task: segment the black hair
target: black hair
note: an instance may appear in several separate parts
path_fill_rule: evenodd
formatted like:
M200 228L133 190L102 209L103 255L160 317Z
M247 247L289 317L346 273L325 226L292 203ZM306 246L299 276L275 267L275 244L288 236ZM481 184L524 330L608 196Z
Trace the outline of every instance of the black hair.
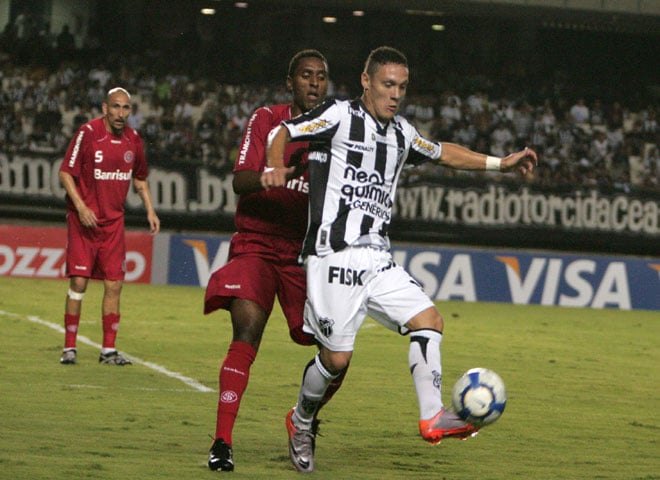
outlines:
M326 68L326 72L330 73L329 72L329 68L327 60L323 54L317 50L313 49L305 49L295 54L290 61L287 76L289 77L293 77L298 66L303 59L306 58L312 57L320 59L324 64Z
M399 64L408 67L408 62L406 56L401 51L389 46L381 46L371 51L365 63L364 71L370 76L374 75L378 67L390 63Z

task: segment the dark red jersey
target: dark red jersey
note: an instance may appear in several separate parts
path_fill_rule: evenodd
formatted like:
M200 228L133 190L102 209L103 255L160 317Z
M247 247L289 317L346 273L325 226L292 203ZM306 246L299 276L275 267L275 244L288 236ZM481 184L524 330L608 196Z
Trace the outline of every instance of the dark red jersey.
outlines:
M95 212L99 225L105 225L123 216L126 198L133 177L143 180L148 174L142 139L134 129L126 126L120 136L113 135L105 129L103 117L98 117L81 126L74 136L70 143L63 161L60 170L73 176L80 196L87 206ZM77 211L67 195L67 206L70 211Z
M285 187L272 189L240 195L235 216L235 223L238 231L281 236L302 241L307 226L308 185L307 170L304 174L289 181ZM283 121L291 118L291 105L278 105L262 107L256 110L247 123L233 172L247 170L262 172L266 166L266 148L268 134ZM305 151L302 160L303 164L307 162L307 142L292 142L287 145L283 161L288 166L291 154L301 148Z

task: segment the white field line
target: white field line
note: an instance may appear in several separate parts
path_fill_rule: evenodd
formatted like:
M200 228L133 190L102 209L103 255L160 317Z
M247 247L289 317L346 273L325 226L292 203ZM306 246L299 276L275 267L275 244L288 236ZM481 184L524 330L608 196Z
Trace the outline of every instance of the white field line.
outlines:
M125 355L132 363L142 365L157 372L180 381L192 388L201 392L209 393L216 391L200 383L195 380L175 372L170 371L166 368L160 365L146 361L122 351L121 353ZM29 321L35 323L45 326L63 334L65 329L60 325L55 324L42 319L36 316L29 315L23 316L15 313L2 311L0 309L0 314L21 318L25 318ZM76 339L80 342L100 350L101 345L80 334Z

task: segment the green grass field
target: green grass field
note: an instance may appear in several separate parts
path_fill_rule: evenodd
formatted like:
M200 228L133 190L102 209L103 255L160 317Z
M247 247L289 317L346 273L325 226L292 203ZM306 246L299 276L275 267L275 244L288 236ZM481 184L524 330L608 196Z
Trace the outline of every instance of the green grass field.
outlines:
M320 415L323 420L312 479L563 479L660 479L660 315L656 312L635 312L452 302L439 304L447 322L442 349L445 403L449 403L450 388L463 371L479 365L497 370L507 385L509 400L503 418L466 442L447 440L437 447L426 444L417 434L418 408L407 365L408 341L368 320L361 331L351 367L342 389ZM238 479L289 479L301 476L289 464L283 417L295 401L302 368L315 350L294 345L289 339L279 309L271 319L240 412L234 436L236 470L231 474L210 472L205 464L214 429L218 368L232 334L227 313L202 316L203 289L188 287L126 285L122 297L122 321L117 348L141 361L124 368L98 365L96 346L79 343L79 364L65 367L58 363L64 335L45 323L61 326L67 281L0 278L0 339L0 477L10 479L163 479L190 480L225 475ZM101 283L91 283L84 302L80 334L99 344Z

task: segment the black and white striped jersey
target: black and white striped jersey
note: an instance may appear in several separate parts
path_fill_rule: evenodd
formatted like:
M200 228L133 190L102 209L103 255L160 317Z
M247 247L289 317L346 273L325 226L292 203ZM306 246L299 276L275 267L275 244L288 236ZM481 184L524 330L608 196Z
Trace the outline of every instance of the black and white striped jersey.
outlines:
M310 141L309 166L309 222L302 255L323 256L351 245L366 245L389 249L388 229L390 224L397 182L405 163L416 164L441 158L442 145L423 138L406 119L398 115L384 126L367 111L361 99L351 101L343 100L328 101L305 114L284 122L293 140Z

